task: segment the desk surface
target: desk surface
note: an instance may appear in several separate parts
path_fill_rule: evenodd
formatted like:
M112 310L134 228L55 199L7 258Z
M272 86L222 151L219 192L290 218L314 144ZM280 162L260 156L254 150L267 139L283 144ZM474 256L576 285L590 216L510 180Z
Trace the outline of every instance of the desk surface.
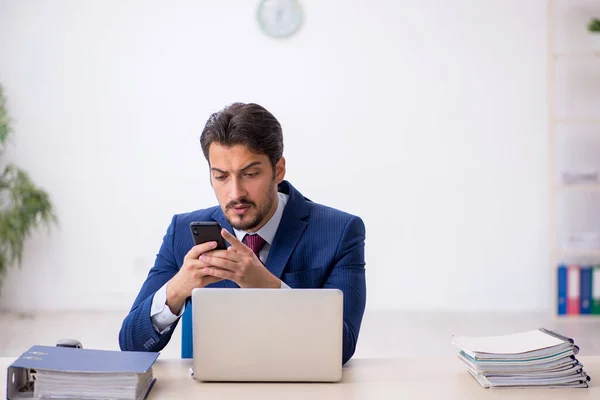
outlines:
M592 380L588 389L523 389L491 390L482 388L468 373L457 358L393 359L352 359L344 369L342 382L333 384L325 383L198 383L189 376L190 360L174 359L158 359L154 366L154 371L157 381L149 396L149 400L162 399L209 399L237 398L266 400L297 399L354 399L400 398L403 394L410 398L433 399L483 399L487 398L520 399L543 398L547 400L558 399L600 399L600 356L579 358ZM4 371L0 383L0 396L4 398L7 368L15 360L12 358L0 358L0 371Z

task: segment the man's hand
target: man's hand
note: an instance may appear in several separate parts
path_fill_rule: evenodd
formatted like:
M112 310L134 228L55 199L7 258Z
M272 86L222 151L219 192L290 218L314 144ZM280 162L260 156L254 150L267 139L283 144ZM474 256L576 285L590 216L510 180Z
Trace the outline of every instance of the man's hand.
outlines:
M226 229L222 229L221 233L224 239L228 241L231 245L227 250L217 250L201 256L200 260L211 267L204 268L204 273L215 278L231 280L236 283L242 288L281 288L281 281L266 268L251 249L241 242L233 235L229 233Z
M195 246L188 252L184 258L184 262L178 273L167 283L167 299L166 303L169 307L172 313L177 314L194 288L201 288L213 283L221 280L221 278L208 275L206 271L207 264L199 259L201 255L216 248L217 243L213 241L200 244Z

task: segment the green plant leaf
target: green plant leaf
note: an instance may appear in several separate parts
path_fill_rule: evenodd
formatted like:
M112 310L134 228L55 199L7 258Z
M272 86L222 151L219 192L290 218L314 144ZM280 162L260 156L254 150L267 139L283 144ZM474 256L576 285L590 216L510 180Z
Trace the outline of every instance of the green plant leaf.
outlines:
M591 32L600 32L600 19L596 18L593 18L588 24L588 30Z
M0 146L4 147L7 141L9 135L11 131L10 124L10 120L5 106L6 102L2 86L0 86Z
M21 266L25 241L38 228L43 225L50 227L58 223L50 197L44 190L36 186L26 172L13 164L8 164L0 176L0 290L7 269L14 265ZM5 106L6 102L1 85L0 87L0 145L4 147L11 132L8 114Z

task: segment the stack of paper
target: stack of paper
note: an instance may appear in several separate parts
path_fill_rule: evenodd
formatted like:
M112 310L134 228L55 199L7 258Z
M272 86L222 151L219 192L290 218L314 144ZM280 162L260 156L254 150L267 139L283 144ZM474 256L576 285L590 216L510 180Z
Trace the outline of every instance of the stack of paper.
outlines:
M38 370L36 374L34 396L41 398L54 398L81 399L104 399L127 400L143 400L148 392L154 378L151 370L139 375L135 374L127 374L117 375L105 372L89 373L71 373L43 370Z
M50 399L95 399L140 400L146 398L155 380L151 367L160 353L113 351L44 346L33 346L11 365L8 370L8 376L17 378L8 379L8 399L13 391L15 398L17 393L30 392L35 398Z
M544 328L536 330L501 336L477 337L454 336L452 342L460 351L458 356L465 364L469 373L485 388L551 388L574 387L587 388L590 377L584 372L582 364L576 359L579 349L571 339Z

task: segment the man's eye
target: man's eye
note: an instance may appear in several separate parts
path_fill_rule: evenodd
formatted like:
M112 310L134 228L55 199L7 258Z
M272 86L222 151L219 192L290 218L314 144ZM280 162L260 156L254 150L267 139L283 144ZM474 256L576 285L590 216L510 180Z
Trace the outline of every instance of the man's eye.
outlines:
M255 173L245 173L246 178L247 177L251 177L250 178L254 177L258 175L258 172L253 172Z
M222 181L226 179L226 176L224 175L216 175L218 176L214 176L214 179L218 181Z

